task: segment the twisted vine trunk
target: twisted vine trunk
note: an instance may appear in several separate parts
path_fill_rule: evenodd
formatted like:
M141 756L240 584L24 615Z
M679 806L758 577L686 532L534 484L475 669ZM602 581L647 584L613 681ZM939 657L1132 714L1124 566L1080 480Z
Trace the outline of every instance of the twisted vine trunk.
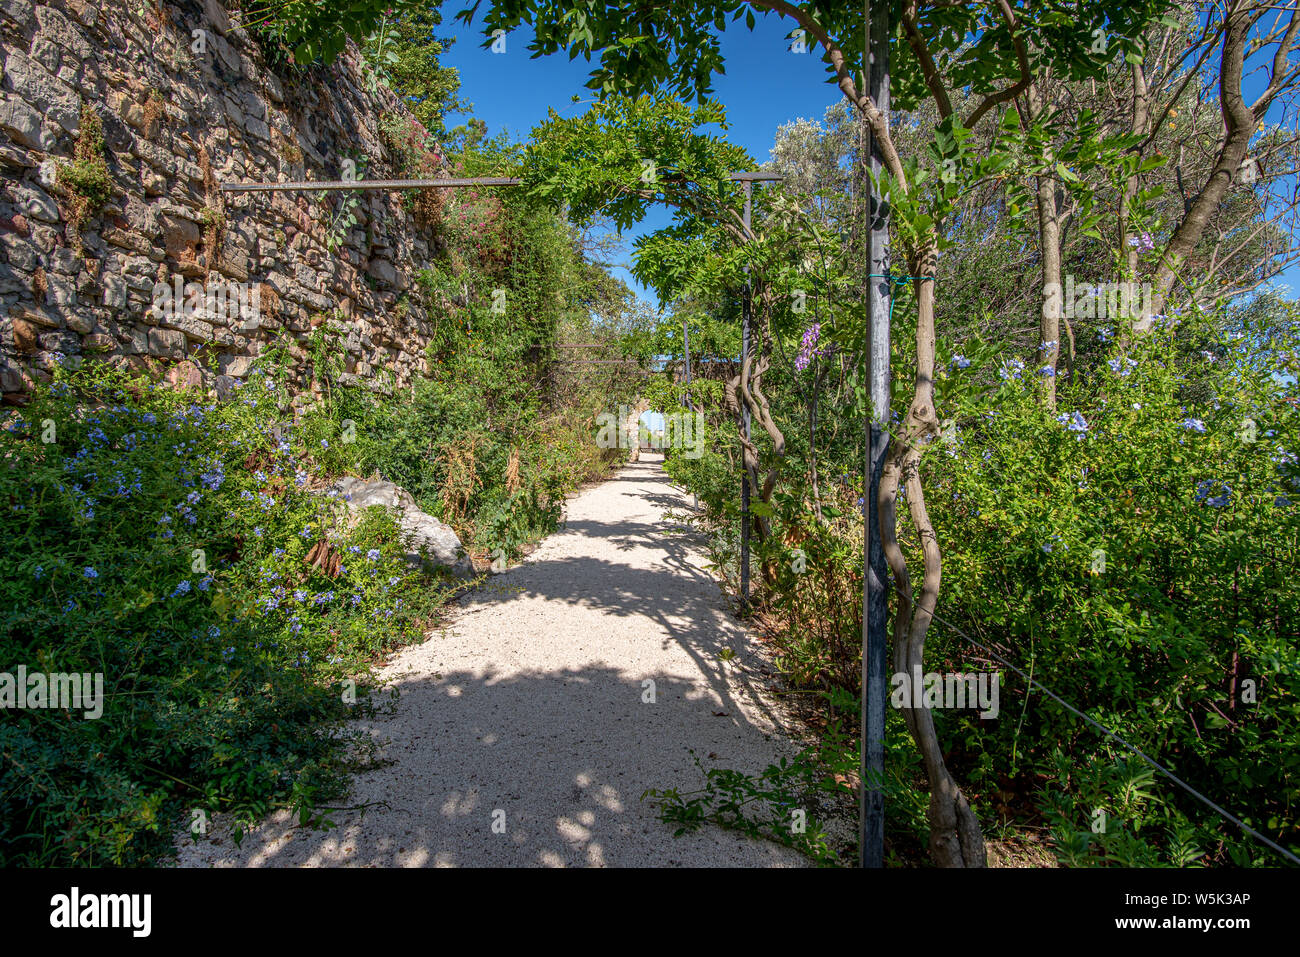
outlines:
M934 320L934 280L938 251L932 246L909 258L909 264L917 280L918 318L916 336L917 364L914 395L882 473L878 498L882 543L896 588L897 605L893 628L895 672L910 675L924 672L925 641L937 603L941 581L941 553L927 509L920 470L923 448L941 430L934 402L935 327ZM929 708L903 707L903 716L909 731L920 750L930 786L929 822L930 832L929 851L936 864L943 867L986 867L986 850L979 823L957 783L947 769ZM897 540L897 503L900 487L905 488L909 513L920 540L923 560L923 575L919 596L914 592L907 563Z
M765 504L769 505L784 465L786 441L783 433L774 421L769 402L762 388L763 375L770 365L772 352L771 311L771 292L765 285L759 289L756 329L758 343L757 356L747 355L742 360L740 373L728 382L726 393L728 407L739 419L742 408L748 409L752 422L760 426L772 442L774 456L765 474L761 474L761 465L756 444L739 429L745 472L753 493ZM771 530L770 519L757 515L754 520L754 530L760 541L767 540ZM765 564L763 568L765 579L771 584L774 569Z

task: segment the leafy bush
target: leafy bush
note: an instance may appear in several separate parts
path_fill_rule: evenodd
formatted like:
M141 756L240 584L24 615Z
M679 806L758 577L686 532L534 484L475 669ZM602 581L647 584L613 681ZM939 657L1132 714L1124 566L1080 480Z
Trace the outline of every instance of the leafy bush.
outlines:
M444 160L442 152L427 129L416 117L405 111L395 111L382 115L379 122L380 136L392 154L398 178L417 179L435 178L442 172ZM438 189L407 190L404 196L404 206L416 215L419 225L426 227L437 227L441 221L442 211L447 201L446 191Z
M833 487L835 504L823 502L821 519L806 509L799 497L781 493L774 499L782 518L782 536L755 550L758 560L773 569L773 580L764 608L782 634L776 663L797 686L823 689L842 688L855 693L859 691L862 624L862 546L863 524L859 491L844 481Z
M1016 369L1006 365L999 389L967 404L952 440L931 450L929 497L945 558L942 616L987 645L1273 839L1297 845L1296 778L1300 761L1300 653L1295 640L1300 521L1295 504L1300 427L1291 344L1274 340L1272 354L1261 354L1258 331L1247 327L1213 352L1194 318L1112 351L1096 374L1063 387L1058 411L1046 411ZM1007 674L1005 691L1024 709L1020 719L984 722L961 739L976 782L991 787L999 774L1039 790L1061 852L1070 863L1185 864L1193 860L1276 863L1276 857L1118 746ZM971 654L952 631L938 631L937 654ZM1108 815L1104 833L1092 833L1098 808Z
M269 42L274 53L282 43L297 64L306 65L319 59L329 63L343 51L349 38L360 42L377 29L393 8L408 8L415 6L407 0L358 0L345 4L323 4L310 0L281 0L277 2L254 0L245 13L242 22Z
M562 218L522 197L499 197L469 191L448 205L448 216L440 230L444 253L417 272L413 298L427 310L433 325L426 352L429 372L404 393L385 399L364 388L330 388L326 402L304 418L303 429L313 437L333 442L327 455L333 469L381 474L406 488L426 510L446 521L484 558L499 550L508 556L556 528L564 495L604 473L626 453L596 446L595 414L626 398L627 384L613 394L599 384L585 384L562 397L547 390L557 360L546 353L562 325L584 311L559 292L579 270L580 259ZM475 172L497 160L488 152L464 160ZM337 442L340 423L351 422L351 437L346 446ZM594 337L609 337L604 330L589 333Z
M156 860L194 811L227 812L246 825L275 807L292 807L305 816L344 786L345 756L339 722L358 713L343 694L379 654L420 636L452 586L407 565L399 528L382 508L353 521L324 484L340 474L380 475L410 490L422 507L449 522L474 551L513 554L558 524L564 495L623 457L595 444L594 414L625 398L605 381L559 396L551 392L552 346L564 324L594 336L588 307L568 291L582 281L613 297L622 287L585 262L563 218L525 198L482 195L464 198L464 214L441 234L441 248L401 308L424 305L433 321L428 374L394 395L348 382L337 317L327 316L295 344L287 338L264 352L257 373L225 402L210 401L90 366L38 391L24 410L9 412L0 439L0 528L10 545L0 558L0 668L24 664L32 671L104 674L107 698L102 719L81 721L60 710L16 710L0 724L0 864L133 864ZM341 15L291 2L261 24L307 59L337 51L344 39L321 40ZM84 118L77 160L105 162L95 122ZM290 374L312 383L320 401L290 413ZM460 160L475 174L509 160L509 150L494 147ZM92 201L96 180L78 167L62 177ZM358 30L385 14L386 3L344 16Z
M1029 674L1280 844L1296 847L1300 652L1296 645L1299 469L1300 411L1295 394L1296 352L1290 324L1247 310L1170 322L1122 348L1102 329L1096 367L1061 385L1058 408L1048 411L1021 361L971 341L940 380L941 416L953 419L923 461L928 507L941 541L944 586L927 653L935 671L1000 670L1003 714L993 722L939 709L934 715L951 764L981 815L1049 824L1058 856L1069 865L1157 865L1277 863L1277 856L1152 770L1146 763L1037 692L956 633L959 629ZM823 515L816 517L809 483L775 496L770 541L753 545L754 613L772 642L780 669L795 688L858 693L860 676L862 557L860 447L831 444L822 450L822 470L849 466L855 474L821 484ZM669 459L668 472L701 496L717 568L734 584L738 544L734 445L716 447L699 460ZM916 535L901 509L900 540L913 559ZM905 744L890 749L891 762L910 751Z
M257 376L227 404L200 400L94 368L59 379L6 425L0 474L1 527L9 545L0 558L0 662L41 672L103 673L106 696L102 718L88 721L60 710L14 710L0 726L0 860L6 863L128 864L146 861L167 848L175 825L192 810L231 812L247 823L276 805L310 809L340 785L338 742L327 732L350 712L338 684L386 648L422 635L422 625L446 593L445 585L405 565L398 528L382 510L344 532L340 502L312 491L313 479L300 468L312 452L279 416L280 392L267 376Z

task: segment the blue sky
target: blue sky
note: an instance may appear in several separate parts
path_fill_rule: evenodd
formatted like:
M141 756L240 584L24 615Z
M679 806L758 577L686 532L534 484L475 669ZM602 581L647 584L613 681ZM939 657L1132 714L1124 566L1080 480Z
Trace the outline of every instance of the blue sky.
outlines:
M730 25L721 40L727 73L717 77L712 96L726 106L729 125L727 140L746 149L757 164L768 161L778 126L801 117L820 120L827 108L843 99L840 90L829 82L823 62L814 54L794 54L787 36L793 22L772 16L760 17L753 32L745 29L743 21ZM532 59L526 48L532 33L526 28L507 36L505 53L493 53L481 47L482 34L461 24L445 23L439 32L456 36L458 41L442 59L443 64L460 70L463 98L473 105L473 114L487 123L490 136L505 130L513 140L526 140L531 129L544 120L550 107L564 116L577 116L589 108L589 103L571 103L573 94L590 101L592 94L585 86L591 66L581 56L570 62L564 54ZM671 219L666 212L657 209L633 232L627 234L629 255L631 237L666 225ZM622 269L614 271L651 303L656 299ZM464 117L450 116L447 125L463 122Z

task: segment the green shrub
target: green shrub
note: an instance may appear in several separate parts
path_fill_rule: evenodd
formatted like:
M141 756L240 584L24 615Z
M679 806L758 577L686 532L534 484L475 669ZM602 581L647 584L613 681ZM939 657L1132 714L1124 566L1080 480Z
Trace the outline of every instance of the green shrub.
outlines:
M1001 654L1276 841L1300 846L1296 802L1300 755L1300 663L1294 628L1300 597L1293 585L1300 556L1296 458L1300 429L1288 343L1279 343L1282 367L1259 355L1257 331L1245 328L1233 344L1204 353L1196 319L1112 351L1095 375L1064 386L1056 413L1044 409L1017 369L1007 368L999 390L966 406L953 442L936 445L927 463L928 498L945 559L940 615ZM1035 780L1060 852L1069 863L1186 864L1193 860L1277 863L1274 855L1187 795L1121 747L1006 674L1002 719L992 722L951 721L940 739L957 743L975 786L991 787L1000 775ZM940 624L931 643L936 660L972 651ZM1104 833L1092 831L1099 808L1108 817Z
M173 829L195 810L231 812L246 824L276 805L308 810L341 786L338 740L328 732L337 721L356 713L343 702L340 681L360 675L378 652L423 635L423 625L446 594L446 585L407 566L397 527L387 514L370 515L345 533L341 503L309 490L313 479L298 467L312 452L290 426L278 421L276 388L267 376L256 376L228 403L208 402L92 368L56 381L6 426L0 475L0 526L9 545L0 556L0 661L6 669L104 674L106 701L101 719L88 721L56 709L8 712L0 731L0 862L33 864L128 864L149 861L169 847Z
M1234 333L1232 317L1190 317L1138 338L1125 349L1101 340L1097 368L1061 385L1058 409L1046 410L1023 362L974 343L962 348L976 362L944 373L940 416L957 424L928 449L922 467L928 509L940 539L944 582L926 650L928 666L938 672L1001 671L1001 715L996 721L940 710L933 714L951 767L987 823L1049 824L1057 856L1067 865L1275 864L1277 855L1221 818L1119 745L1045 697L956 633L960 629L1138 747L1268 837L1295 850L1300 841L1296 798L1300 756L1300 658L1295 627L1300 597L1294 585L1300 553L1300 406L1296 398L1297 352L1286 323L1252 324L1245 310ZM860 668L862 562L861 455L827 409L827 430L839 438L820 449L822 518L815 516L809 482L793 483L775 496L771 540L753 544L754 609L793 688L858 693ZM737 472L721 438L702 459L670 458L667 471L701 497L716 567L734 586L738 549ZM910 561L920 559L906 507L900 509L899 538ZM787 431L795 462L808 455L795 418ZM891 762L915 752L906 740L889 744Z

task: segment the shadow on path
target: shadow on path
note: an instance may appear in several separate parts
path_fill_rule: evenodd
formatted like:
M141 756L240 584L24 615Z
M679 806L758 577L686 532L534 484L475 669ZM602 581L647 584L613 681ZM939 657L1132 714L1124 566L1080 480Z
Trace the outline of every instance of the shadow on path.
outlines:
M232 866L719 866L800 865L803 859L787 849L710 827L677 839L640 795L648 788L696 789L703 782L689 751L704 762L755 773L793 749L764 677L767 667L706 570L697 539L660 520L664 509L684 510L686 502L653 461L637 463L569 500L569 522L522 563L461 598L450 623L421 644L404 650L381 673L400 696L390 712L357 725L382 747L382 764L357 775L348 804L367 809L335 812L336 830L299 830L284 813L269 820L235 849L223 836L181 848L181 864Z

